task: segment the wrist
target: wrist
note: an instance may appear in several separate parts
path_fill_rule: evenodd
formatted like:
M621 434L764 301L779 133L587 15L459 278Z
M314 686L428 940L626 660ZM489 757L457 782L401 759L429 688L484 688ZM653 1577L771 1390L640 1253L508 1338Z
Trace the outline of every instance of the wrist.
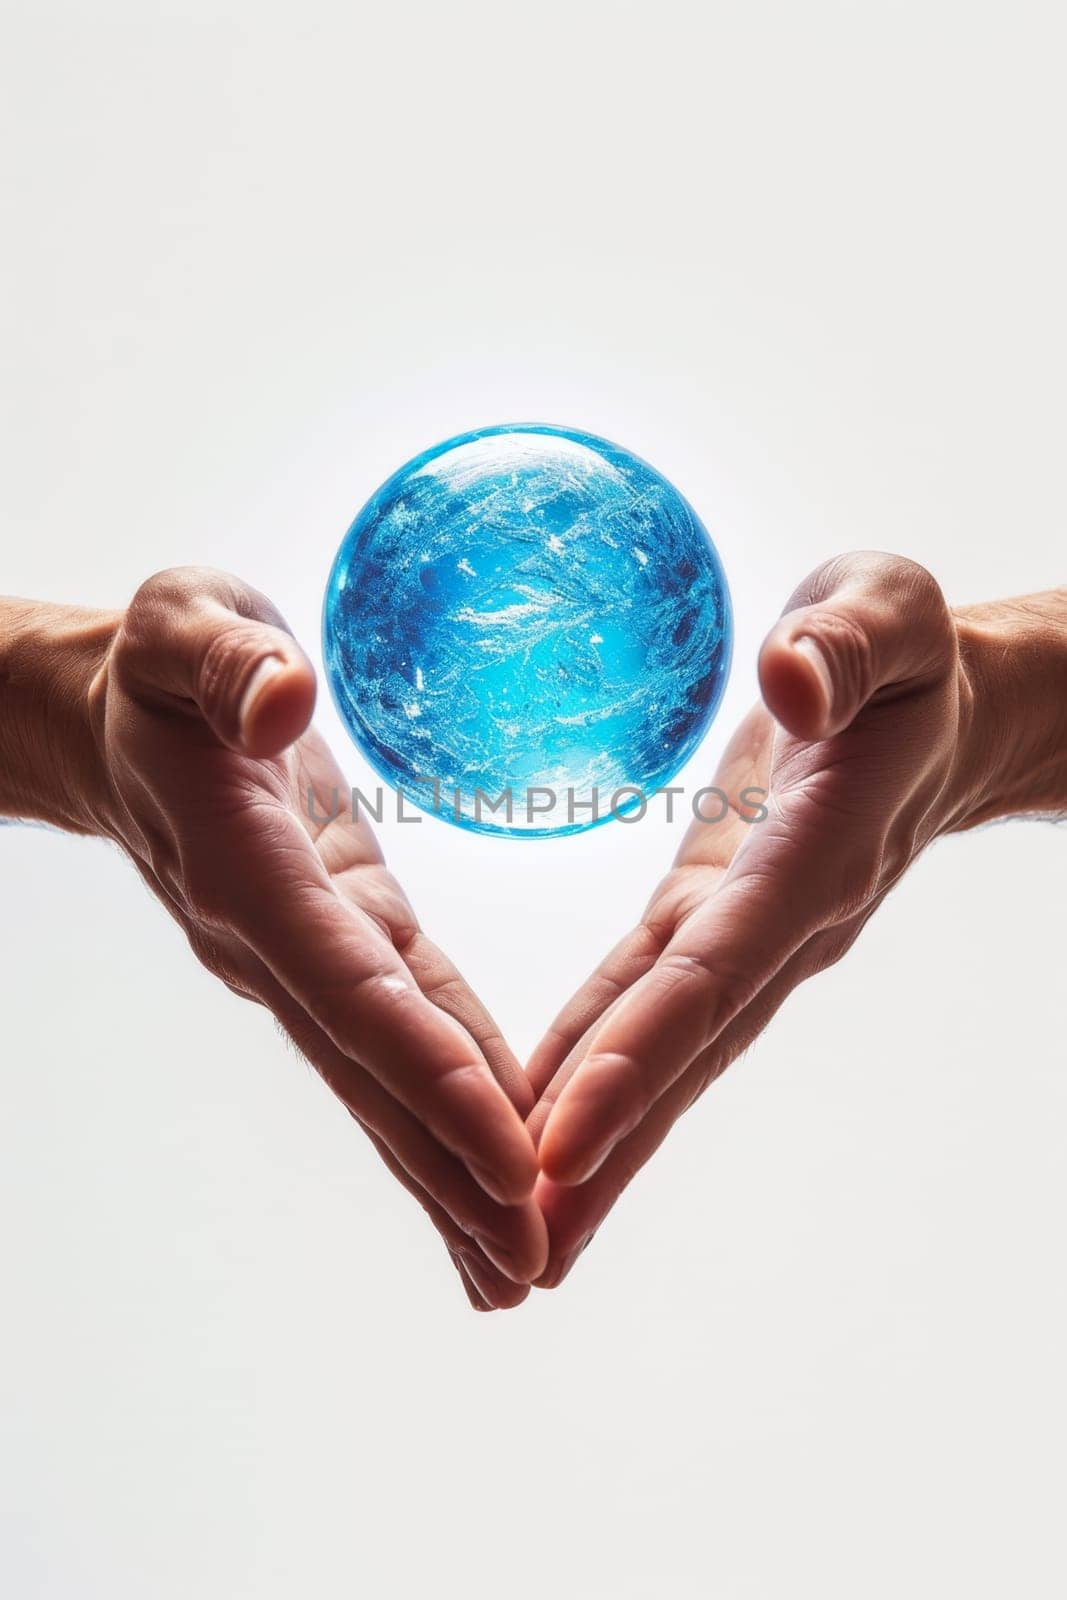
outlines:
M106 658L122 614L13 599L0 599L0 815L43 821L67 830L83 833L100 833L108 785L101 755L93 735L89 713L89 688Z
M961 737L962 804L951 826L964 829L999 817L1067 814L1067 589L1024 598L955 609L965 701Z

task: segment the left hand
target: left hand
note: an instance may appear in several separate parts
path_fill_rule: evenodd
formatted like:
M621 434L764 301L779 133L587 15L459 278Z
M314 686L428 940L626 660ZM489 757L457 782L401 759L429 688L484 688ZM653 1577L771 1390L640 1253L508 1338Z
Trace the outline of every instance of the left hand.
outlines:
M634 931L615 948L558 1017L528 1065L537 1104L528 1121L542 1168L535 1194L548 1222L552 1250L540 1286L558 1285L625 1187L703 1090L753 1041L796 985L838 960L914 857L939 833L966 823L981 802L982 760L972 733L972 688L963 664L955 620L931 574L903 558L861 553L829 562L802 584L764 645L759 662L763 703L744 720L727 748L715 783L732 801L727 821L692 823L674 865Z
M233 991L269 1009L369 1136L392 1173L419 1200L443 1238L473 1305L480 1309L517 1305L546 1260L544 1222L530 1197L536 1174L535 1153L522 1119L533 1103L528 1084L489 1016L444 953L424 935L364 816L352 814L341 772L322 738L309 726L316 687L312 667L269 600L233 576L204 569L178 567L146 580L119 621L83 697L94 747L81 785L88 796L81 826L114 839L183 930L197 958Z

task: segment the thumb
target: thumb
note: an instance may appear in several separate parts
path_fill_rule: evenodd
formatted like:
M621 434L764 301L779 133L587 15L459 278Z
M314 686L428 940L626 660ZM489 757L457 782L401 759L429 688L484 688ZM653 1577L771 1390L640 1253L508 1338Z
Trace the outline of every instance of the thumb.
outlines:
M116 646L112 668L126 690L144 703L198 710L220 741L235 750L258 758L277 754L297 739L310 723L316 695L315 671L278 612L262 594L232 576L206 568L169 568L144 582L129 605Z
M762 647L759 662L760 686L768 709L788 731L805 740L827 739L844 730L879 691L920 683L944 674L955 655L955 634L948 606L935 579L924 568L905 558L877 552L859 552L834 559L815 571L798 589Z

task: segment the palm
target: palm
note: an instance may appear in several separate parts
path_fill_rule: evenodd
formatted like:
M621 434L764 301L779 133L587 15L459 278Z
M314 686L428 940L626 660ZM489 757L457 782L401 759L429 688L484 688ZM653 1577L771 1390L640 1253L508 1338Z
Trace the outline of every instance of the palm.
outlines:
M150 673L170 669L178 650L170 639L154 642L155 610L144 624L148 640L119 638L113 662L94 695L94 714L112 791L107 827L184 930L200 961L234 991L268 1007L371 1138L388 1166L425 1207L444 1239L475 1303L516 1304L545 1258L545 1223L529 1197L535 1170L534 1150L521 1123L533 1097L491 1019L449 961L421 931L405 896L386 868L367 818L350 813L342 774L320 735L306 728L314 682L301 662L283 676L282 693L253 744L273 743L280 754L249 754L222 709L208 718L214 679L202 676L196 702L160 688ZM218 634L205 629L208 651Z
M670 872L657 888L637 928L620 943L553 1024L529 1066L538 1103L528 1122L544 1169L535 1194L548 1223L553 1250L543 1284L557 1283L630 1180L707 1086L757 1037L795 986L840 958L912 857L945 824L942 805L959 713L957 682L950 661L945 672L887 699L872 698L850 724L826 739L803 739L784 730L760 704L745 719L725 753L714 783L734 804L722 823L693 822ZM765 818L756 825L743 801L747 790L768 798Z

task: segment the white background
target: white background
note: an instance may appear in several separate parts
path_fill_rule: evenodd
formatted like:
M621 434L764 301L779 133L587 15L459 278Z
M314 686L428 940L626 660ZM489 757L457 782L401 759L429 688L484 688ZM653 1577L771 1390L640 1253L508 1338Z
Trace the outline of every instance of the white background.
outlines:
M0 835L4 1003L0 1084L0 1587L15 1600L374 1596L750 1597L1060 1596L1064 1591L1065 1288L1064 833L1018 823L939 844L915 867L842 966L808 986L669 1140L560 1291L493 1318L474 1315L423 1216L270 1022L202 973L130 869L108 847L21 829ZM1064 34L1055 5L473 4L6 4L0 33L2 587L33 596L115 605L160 566L201 561L237 571L271 594L313 652L328 563L353 513L384 476L422 447L470 426L524 418L572 423L631 446L674 480L712 527L735 592L737 663L725 707L687 778L707 782L728 729L752 697L758 642L800 577L826 556L857 545L899 550L928 564L956 602L1063 582L1067 242L1063 224ZM479 838L430 822L382 830L391 865L523 1054L567 993L637 913L675 844L662 820L544 844ZM368 778L325 702L320 713L355 781Z

